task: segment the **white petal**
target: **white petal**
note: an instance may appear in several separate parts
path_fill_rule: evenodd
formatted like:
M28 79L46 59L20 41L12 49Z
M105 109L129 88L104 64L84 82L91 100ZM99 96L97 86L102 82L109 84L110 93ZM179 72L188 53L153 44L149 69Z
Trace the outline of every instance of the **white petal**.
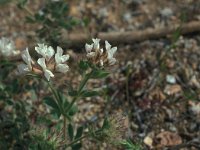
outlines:
M69 55L62 55L63 53L63 49L61 47L57 47L57 53L55 55L55 60L57 65L65 62L69 59Z
M103 50L104 51L102 47L100 50L100 54L103 54Z
M89 43L88 45L86 42L85 47L87 53L91 52L94 44L89 45Z
M111 59L116 51L117 51L117 47L114 47L109 50L108 51L108 59Z
M103 64L103 60L100 60L100 66L102 66L103 68L104 62Z
M111 48L111 46L108 41L105 41L105 44L106 50L110 50Z
M44 57L46 57L47 46L43 44L37 44L39 45L35 47L36 52Z
M63 63L67 61L67 59L68 61L70 56L68 55L63 55L61 58L61 63Z
M54 74L49 70L45 69L44 71L44 75L47 80L49 81L50 79L50 77L54 77Z
M60 64L61 62L61 57L57 52L55 55L55 60L56 64Z
M63 54L63 49L61 47L57 46L57 54L60 56L64 55Z
M31 57L29 53L28 48L25 49L27 50L22 51L21 55L23 60L28 66L31 71L32 68L32 64L31 66L32 61Z
M69 66L65 64L60 64L56 66L56 71L63 73L65 73L69 70Z
M91 58L95 56L97 54L95 52L91 52L86 55L88 58Z
M20 52L19 50L15 50L14 49L13 54L15 56L21 53Z
M17 66L19 74L24 74L30 71L28 65L24 64L21 64Z
M63 53L63 49L61 47L57 46L57 51L55 55L55 60L57 65L58 64L62 63L62 59L61 58Z
M116 63L116 59L115 58L111 58L110 60L109 58L109 65L114 65Z
M46 67L45 58L39 58L37 61L37 63L41 66L43 70L46 70Z
M47 48L45 59L46 57L46 59L48 62L55 53L54 49L50 46Z
M94 44L94 49L99 49L100 45L99 46L100 39L96 38L97 39L92 39L92 40Z

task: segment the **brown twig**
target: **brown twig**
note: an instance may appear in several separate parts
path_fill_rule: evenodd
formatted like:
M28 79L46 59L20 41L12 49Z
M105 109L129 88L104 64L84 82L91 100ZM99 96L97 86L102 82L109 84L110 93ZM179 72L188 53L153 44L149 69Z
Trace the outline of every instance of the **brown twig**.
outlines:
M163 37L165 37L176 32L177 28L181 27L180 28L180 34L187 34L196 32L200 31L200 21L193 21L188 23L184 23L181 25L174 25L162 28L154 29L150 28L145 30L140 31L136 31L116 32L108 32L110 33L101 32L97 34L97 38L99 38L103 40L107 40L112 43L118 44L125 43L131 44L135 42L139 42L150 39L157 39ZM64 32L63 35L64 42L65 41L70 41L69 43L69 47L78 47L76 46L82 47L84 43L85 43L90 40L90 35L83 33L70 33L68 34Z

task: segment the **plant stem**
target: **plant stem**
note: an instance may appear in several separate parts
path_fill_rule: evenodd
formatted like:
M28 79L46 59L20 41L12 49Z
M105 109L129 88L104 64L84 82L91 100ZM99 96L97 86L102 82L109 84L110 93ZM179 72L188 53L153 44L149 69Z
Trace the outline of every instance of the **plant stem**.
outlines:
M79 138L78 138L71 142L72 143L67 144L67 147L69 147L81 140L89 136L89 134L87 134L83 136Z
M76 139L70 143L66 145L68 146L65 147L69 147L81 140L91 135L90 133L85 134L87 135L83 135L83 136ZM99 129L97 130L93 133L98 134L103 130Z
M52 86L50 82L47 81L48 84L51 90L57 101L58 101L59 97L55 90Z
M26 12L32 17L34 16L34 13L26 6L23 7Z
M66 140L66 135L67 137L66 133L67 135L66 130L66 118L63 114L64 123L63 121L64 125L63 123L63 128L64 140Z
M74 97L69 105L66 110L66 112L70 112L69 111L73 105L79 97L82 90L86 84L87 82L90 78L93 72L92 70L90 73L86 74L80 84L78 91L78 95Z

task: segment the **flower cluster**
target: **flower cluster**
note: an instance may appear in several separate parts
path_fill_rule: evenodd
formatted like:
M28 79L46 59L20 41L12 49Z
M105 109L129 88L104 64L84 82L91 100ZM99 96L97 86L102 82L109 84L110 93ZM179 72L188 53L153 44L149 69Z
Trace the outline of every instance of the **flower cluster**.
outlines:
M12 57L18 55L20 52L16 50L15 45L13 41L7 38L3 37L0 39L0 56L7 57Z
M42 57L37 60L37 63L33 61L29 53L29 52L28 48L21 53L22 58L25 63L26 64L22 64L18 65L18 70L20 74L25 74L29 72L33 72L35 73L42 72L47 80L49 81L51 77L54 77L53 71L54 72L66 73L69 69L69 65L65 64L68 59L69 59L69 55L63 55L63 50L61 47L57 47L57 51L55 54L55 50L50 46L48 46L44 44L37 44L39 45L35 47L35 50L38 54L42 56Z
M102 48L100 48L100 39L99 39L95 38L97 39L92 39L93 43L91 44L87 44L86 42L85 47L87 54L87 59L94 64L100 67L104 67L114 65L116 63L116 59L112 57L115 55L113 54L117 51L117 47L115 47L111 48L111 45L107 42L109 41L105 41L105 50Z

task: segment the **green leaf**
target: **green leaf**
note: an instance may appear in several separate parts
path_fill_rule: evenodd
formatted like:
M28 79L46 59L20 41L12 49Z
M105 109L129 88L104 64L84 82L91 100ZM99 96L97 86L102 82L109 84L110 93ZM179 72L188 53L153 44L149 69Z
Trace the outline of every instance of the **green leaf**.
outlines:
M26 22L29 23L35 23L35 19L33 17L27 16L26 17Z
M142 148L140 144L139 143L133 144L131 140L130 139L124 140L119 143L127 150L142 150Z
M74 144L72 147L71 145L72 149L73 150L77 150L81 149L82 145L81 143L76 143L78 144Z
M79 63L79 67L80 69L85 71L86 70L87 70L89 66L87 61L85 61L81 60Z
M35 17L35 21L40 22L44 22L46 18L45 17L44 15L39 15L41 14L37 13L33 16Z
M63 108L63 104L64 100L63 101L64 98L62 97L64 97L61 93L61 92L57 90L56 92L58 96L57 101L60 108Z
M109 74L109 72L104 71L106 70L95 69L92 74L91 77L91 78L98 79L104 78L108 76Z
M73 127L70 123L68 126L68 134L71 141L72 141L74 137L74 132Z
M81 92L81 94L82 97L87 97L98 96L99 94L99 92L97 91L85 91L87 90Z
M107 118L105 118L102 126L102 129L108 129L110 126L110 124Z
M69 96L76 97L74 96L78 96L78 91L74 90L72 90L68 92Z
M61 115L61 112L59 110L53 109L51 111L52 116L53 116L59 119Z
M82 126L78 128L77 131L75 138L76 139L81 137L83 133L83 128L84 130L83 126Z
M76 112L78 112L78 107L74 105L74 107L73 105L68 114L71 116L75 115Z
M18 0L19 2L18 3L18 7L21 9L25 6L28 1L29 0Z
M64 110L68 107L69 103L66 98L63 105L64 107L63 106Z
M7 99L9 100L6 100L6 103L9 105L13 105L14 103L15 102L11 99Z
M10 0L0 0L0 5L3 5L8 3L12 1Z
M45 97L44 99L44 103L45 103L49 106L56 110L60 111L60 110L58 105L52 97Z

